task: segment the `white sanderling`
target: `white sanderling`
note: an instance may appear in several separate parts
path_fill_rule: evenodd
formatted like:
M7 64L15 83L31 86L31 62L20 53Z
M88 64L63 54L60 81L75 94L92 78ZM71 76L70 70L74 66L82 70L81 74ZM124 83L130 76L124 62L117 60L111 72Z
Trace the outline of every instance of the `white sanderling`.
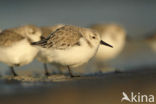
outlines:
M90 29L77 27L77 26L66 25L60 28L59 28L48 36L47 38L37 42L32 42L32 45L36 45L39 49L49 56L47 60L49 61L47 62L51 62L63 65L68 67L69 73L71 77L73 77L72 73L70 69L71 68L79 66L85 63L95 55L100 44L107 45L105 46L113 47L101 40L101 38L99 34L93 30Z
M111 48L106 47L102 46L100 46L97 53L95 57L95 61L96 61L99 67L103 65L104 63L105 62L114 58L121 52L125 44L125 42L126 32L124 28L116 24L95 24L97 25L93 25L89 28L96 30L101 36L102 40L107 42L111 44L111 46L112 44L114 48L113 49Z
M36 47L32 46L31 46L30 42L39 41L40 39L41 33L40 29L33 25L25 25L20 27L8 29L1 32L0 35L0 62L2 62L10 66L10 68L14 76L18 76L17 75L14 70L15 65L16 66L20 66L28 64L33 61L34 57L37 55L38 49Z
M53 32L57 29L65 25L63 24L56 24L58 25L50 26L46 26L40 27L40 28L42 32L42 38L41 36L42 39L46 38ZM41 63L42 61L44 68L46 77L47 76L51 75L50 74L48 71L47 63L49 63L48 58L49 56L45 53L47 52L41 51L40 50L37 56L37 58Z

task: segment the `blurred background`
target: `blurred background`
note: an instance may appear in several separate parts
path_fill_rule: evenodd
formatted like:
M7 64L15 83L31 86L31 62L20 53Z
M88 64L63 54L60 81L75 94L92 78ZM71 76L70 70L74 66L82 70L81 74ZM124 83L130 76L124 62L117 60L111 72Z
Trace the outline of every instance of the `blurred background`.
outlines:
M111 61L110 64L115 68L128 71L125 74L121 73L116 74L114 73L108 74L104 77L89 77L84 80L80 79L76 79L70 82L70 81L50 83L42 84L44 83L21 83L17 81L1 81L0 88L0 93L1 97L0 102L2 101L7 104L12 103L22 102L23 104L34 101L31 99L39 99L38 104L47 102L52 103L55 97L56 101L64 99L68 102L73 100L77 102L77 104L81 103L83 96L87 96L86 102L91 99L95 99L95 103L99 101L99 104L120 104L121 99L123 90L128 92L132 91L155 94L156 93L155 89L156 89L155 83L156 75L155 70L156 56L152 49L143 41L145 37L153 34L156 30L156 21L155 23L156 15L156 0L116 0L118 1L110 0L56 0L2 0L0 2L0 29L5 29L22 25L27 24L34 24L40 26L50 25L60 24L58 23L76 25L86 27L92 24L99 23L114 23L122 25L125 29L130 40L126 42L126 46L125 47L118 57ZM28 65L22 67L16 68L18 73L19 72L26 74L28 70L32 70L39 71L42 75L43 68L42 64L36 61ZM0 64L0 71L2 76L7 74L8 67L4 64ZM46 93L42 101L42 92ZM135 70L139 68L139 71L135 71L129 72L129 70ZM86 90L87 88L92 86L93 84L93 88ZM27 101L26 101L25 97L29 97ZM87 92L84 94L84 90ZM92 104L89 101L88 104ZM112 86L117 86L115 88ZM59 90L63 88L63 90Z
M1 21L0 26L3 29L11 27L13 27L24 24L35 24L40 26L43 25L52 25L60 23L77 25L82 26L88 26L89 24L100 23L118 23L124 26L130 35L135 37L137 35L141 36L145 34L154 30L155 30L156 25L154 21L153 20L155 19L156 15L155 11L156 9L156 4L155 0L149 0L151 1L143 0L120 0L116 1L112 0L78 0L80 1L74 0L68 0L64 1L58 0L44 0L46 1L40 0L12 0L14 1L6 0L1 0L0 5L0 11L1 15L0 17Z

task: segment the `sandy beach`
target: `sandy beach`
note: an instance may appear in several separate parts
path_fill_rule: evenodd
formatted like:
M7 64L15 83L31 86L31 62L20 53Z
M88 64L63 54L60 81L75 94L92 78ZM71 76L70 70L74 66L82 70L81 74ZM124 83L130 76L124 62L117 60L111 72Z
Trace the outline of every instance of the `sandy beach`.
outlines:
M94 76L89 76L77 78L67 79L61 78L65 80L63 81L49 81L45 82L41 81L33 82L23 82L15 80L1 80L0 83L0 90L1 88L0 96L0 100L2 104L29 104L35 104L33 103L42 104L44 103L49 104L53 103L56 104L108 104L121 104L122 92L124 92L128 93L133 92L137 94L139 92L142 94L151 94L155 95L156 93L156 82L155 84L156 77L156 73L155 69L147 68L144 69L142 69L127 71L119 73L107 73L102 75ZM129 104L126 100L123 104ZM143 104L145 103L140 103Z

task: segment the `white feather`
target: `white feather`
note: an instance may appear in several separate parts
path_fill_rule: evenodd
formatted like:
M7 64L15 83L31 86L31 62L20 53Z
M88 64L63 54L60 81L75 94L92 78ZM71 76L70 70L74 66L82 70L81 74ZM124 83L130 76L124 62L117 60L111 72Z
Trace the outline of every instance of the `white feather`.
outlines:
M41 51L40 55L44 56L42 55L44 55L47 57L45 58L41 58L41 56L40 56L39 56L41 60L47 62L51 62L58 63L62 65L66 65L64 66L69 65L71 67L76 67L85 63L89 61L88 60L94 56L96 52L99 45L97 45L93 47L89 47L85 39L81 38L80 41L81 46L80 44L80 46L76 46L76 45L70 48L63 50L50 49L46 49L42 48ZM44 59L46 60L43 60Z
M30 45L28 41L26 40L28 39L24 39L24 40L17 42L10 47L0 47L0 61L9 65L9 66L13 66L14 64L18 64L22 65L29 64L31 62L32 62L38 51L38 49Z

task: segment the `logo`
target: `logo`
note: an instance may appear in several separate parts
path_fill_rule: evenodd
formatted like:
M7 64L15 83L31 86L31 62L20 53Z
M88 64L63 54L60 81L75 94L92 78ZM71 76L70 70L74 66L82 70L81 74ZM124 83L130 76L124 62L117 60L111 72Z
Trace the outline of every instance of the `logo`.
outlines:
M130 102L142 102L153 103L154 101L154 95L151 95L141 94L139 91L136 95L134 92L130 92L132 93L128 96L124 91L122 94L123 96L121 100L121 102L125 101Z

